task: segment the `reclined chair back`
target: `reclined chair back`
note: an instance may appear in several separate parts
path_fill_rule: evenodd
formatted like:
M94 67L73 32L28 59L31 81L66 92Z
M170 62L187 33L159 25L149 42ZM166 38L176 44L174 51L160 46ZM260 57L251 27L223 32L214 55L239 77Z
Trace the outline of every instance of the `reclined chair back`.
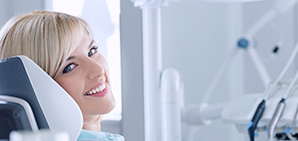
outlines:
M11 125L10 129L0 125L0 138L9 136L5 134L11 130L30 130L49 129L52 131L63 131L68 133L71 140L76 140L82 128L82 115L79 107L69 94L35 63L26 56L18 56L9 58L0 61L0 119L0 123L7 124L7 126ZM27 105L18 103L10 99L18 99L25 102L20 103L29 103ZM24 122L17 128L14 124L10 124L11 120L18 123ZM28 106L33 112L33 118L30 114L30 110L28 110ZM16 108L20 110L13 110L6 107ZM7 132L1 131L3 130L8 130ZM18 119L15 117L23 117ZM36 122L34 128L34 120Z

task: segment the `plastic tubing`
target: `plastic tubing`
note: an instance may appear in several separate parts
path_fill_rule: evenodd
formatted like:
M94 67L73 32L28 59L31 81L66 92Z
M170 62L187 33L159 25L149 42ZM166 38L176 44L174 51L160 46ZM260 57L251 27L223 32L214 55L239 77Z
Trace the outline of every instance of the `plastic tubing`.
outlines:
M286 65L283 69L282 71L274 82L271 87L271 90L270 87L265 96L265 99L268 99L271 94L271 91L272 93L274 87L275 87L285 74L286 73L293 62L298 52L298 43L297 43L291 56Z

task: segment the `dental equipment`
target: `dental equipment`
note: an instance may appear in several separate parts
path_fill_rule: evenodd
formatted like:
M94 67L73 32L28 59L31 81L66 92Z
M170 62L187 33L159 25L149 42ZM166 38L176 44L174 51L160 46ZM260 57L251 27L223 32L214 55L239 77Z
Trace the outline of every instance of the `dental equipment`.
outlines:
M257 56L259 56L255 50L252 46L252 41L251 37L252 37L263 27L276 16L277 16L277 13L283 13L287 11L289 9L298 1L296 0L290 0L286 2L282 0L278 0L275 4L271 10L266 13L255 23L248 29L246 34L244 34L243 38L240 38L237 43L238 47L244 49L248 49L248 52L259 73L262 80L265 86L271 82L271 79L268 73L268 72L262 63L261 59ZM203 99L203 103L208 101L217 83L224 71L237 53L238 48L233 48L229 53L217 72L208 88L207 87L207 91L205 94ZM283 41L283 33L281 36L281 41ZM278 29L274 26L275 30L276 28L279 33L281 33Z
M282 0L278 0L275 4L271 10L266 13L255 23L248 29L246 34L244 34L243 38L240 38L237 43L237 44L239 48L248 49L248 52L260 75L263 82L265 86L271 82L271 79L266 69L262 63L260 62L262 62L254 48L252 46L252 41L250 38L254 36L262 27L270 21L276 16L277 16L277 13L283 13L285 12L293 6L297 1L298 0L290 0L286 2ZM207 102L213 91L220 77L227 66L231 61L237 53L238 48L233 48L230 52L220 67L220 68L217 72L208 88L203 99L203 102ZM276 32L282 33L275 26L273 27L278 31ZM281 36L281 41L283 41L283 33Z
M181 133L181 113L182 103L181 99L183 90L183 87L181 82L179 73L177 70L173 69L167 69L163 71L161 78L161 99L162 107L161 105L162 111L162 122L164 126L162 126L162 133L163 131L162 141L178 141L182 140ZM175 123L177 124L172 124Z
M254 141L254 132L257 127L258 123L261 118L264 111L265 111L266 101L270 96L272 94L273 90L277 85L285 74L294 60L298 52L298 44L297 44L289 60L284 68L280 74L274 82L271 87L269 87L267 92L265 93L265 97L262 101L257 108L255 113L249 125L248 130L249 136L251 141ZM277 123L278 117L279 116L281 115L281 112L284 107L284 100L281 100L276 112L273 117L277 116L276 117L276 118L272 120L273 121L269 124L270 126L269 132L270 136L271 137L273 133L272 133ZM291 86L294 85L296 78L291 84ZM287 92L286 96L288 96L289 92ZM291 89L287 91L289 91L292 89L290 88Z
M297 0L289 0L287 4L283 1L277 1L277 2L273 8L263 16L260 19L260 21L253 25L248 31L250 31L246 34L250 37L256 33L256 31L260 30L266 23L275 17L278 13L278 12L282 13L289 9L294 5L296 4ZM258 106L254 115L253 116L248 128L248 130L249 136L251 141L254 141L254 133L257 127L258 123L261 118L263 113L264 113L266 104L266 99L270 96L272 91L274 88L284 75L284 74L288 69L289 65L286 65L286 66L282 72L273 84L273 85L266 94L266 96L261 102ZM291 58L295 57L297 53L297 47L294 52L296 52L292 56ZM288 64L292 63L292 61L289 61Z
M273 141L274 130L282 114L284 109L285 109L286 103L285 104L286 99L284 98L282 98L278 104L276 108L273 116L269 123L267 132L269 141Z
M258 31L266 24L274 18L279 13L283 13L292 7L297 2L296 0L292 0L285 2L280 0L276 2L273 8L262 16L259 21L257 21L254 25L250 27L248 31L245 35L244 38L239 39L238 42L238 47L248 49L248 52L260 75L262 79L265 86L271 81L267 71L262 63L262 62L258 56L257 52L255 50L252 46L250 42L249 38L254 36L256 33ZM249 135L251 141L254 141L254 133L257 127L258 123L261 118L263 113L265 110L266 103L265 99L261 101L256 110L255 114L254 114L248 127L248 131ZM206 93L204 99L203 103L204 102L208 101L212 91L218 81L219 77L222 73L228 63L231 59L227 58L220 68L219 70L213 79L212 83L209 86ZM271 95L271 91L276 85L281 78L278 78L273 85L273 88L266 93L267 97ZM233 55L234 57L234 53L230 53L232 57Z
M298 71L297 71L294 78L290 84L286 92L284 97L282 97L276 108L274 113L269 123L268 128L268 136L269 140L273 140L273 136L275 128L285 108L286 104L286 100L289 96L289 95L293 89L294 86L298 78ZM298 46L297 47L298 49Z
M294 117L292 121L292 124L286 128L285 132L287 136L290 140L295 141L296 140L292 135L292 131L293 129L296 125L296 121L298 112L298 108L297 107L296 110ZM298 107L298 105L296 106Z
M259 104L255 113L253 116L253 117L249 124L248 129L248 130L250 141L254 141L255 133L255 131L257 127L258 123L261 118L263 113L264 113L265 109L265 105L266 103L264 99L263 99L260 104Z
M162 127L160 121L161 114L160 93L160 76L162 68L161 65L161 42L160 7L167 5L170 0L131 0L136 7L140 7L142 9L143 19L143 51L144 59L143 57L144 65L144 99L146 99L144 103L145 115L145 141L156 141L161 140L162 135L160 131ZM260 75L264 85L266 86L271 80L262 62L254 48L248 46L252 46L250 38L266 24L278 14L276 13L282 13L289 9L296 0L290 0L286 2L283 0L279 0L277 4L268 12L261 18L260 18L256 24L250 28L244 38L239 40L238 43L245 48L247 48L248 52ZM259 112L256 112L258 116L253 120L253 127L257 127L258 120L260 120L263 111L264 111L264 107L261 105L259 109L263 109ZM198 2L201 0L172 0L178 2ZM207 94L205 100L210 96L211 95ZM255 128L253 128L252 133L254 133ZM210 89L214 89L211 86Z

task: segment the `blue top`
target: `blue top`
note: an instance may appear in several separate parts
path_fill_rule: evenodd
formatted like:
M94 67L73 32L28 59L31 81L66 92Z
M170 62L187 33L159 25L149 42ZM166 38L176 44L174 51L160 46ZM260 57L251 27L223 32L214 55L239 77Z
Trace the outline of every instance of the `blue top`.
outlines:
M92 131L88 130L82 130L79 136L77 141L124 141L124 137L120 135L116 134L109 133L105 132Z

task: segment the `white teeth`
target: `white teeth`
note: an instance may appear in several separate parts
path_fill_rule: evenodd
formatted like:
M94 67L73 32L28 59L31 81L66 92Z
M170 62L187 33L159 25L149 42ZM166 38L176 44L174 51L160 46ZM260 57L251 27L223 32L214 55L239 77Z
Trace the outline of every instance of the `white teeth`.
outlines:
M102 91L104 90L106 86L105 85L104 83L103 85L99 87L99 90Z
M104 85L102 85L97 88L91 90L84 94L86 95L90 95L94 94L98 92L102 92L106 87L105 83L102 84Z

